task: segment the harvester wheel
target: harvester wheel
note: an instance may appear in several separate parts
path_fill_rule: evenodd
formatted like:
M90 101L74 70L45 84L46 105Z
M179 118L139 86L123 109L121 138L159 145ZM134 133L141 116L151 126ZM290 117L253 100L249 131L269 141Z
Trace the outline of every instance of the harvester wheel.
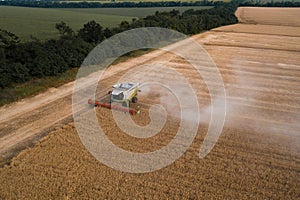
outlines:
M133 97L132 99L132 103L136 103L138 99L136 98L138 97Z
M123 102L122 105L123 107L127 107L127 103L125 102Z

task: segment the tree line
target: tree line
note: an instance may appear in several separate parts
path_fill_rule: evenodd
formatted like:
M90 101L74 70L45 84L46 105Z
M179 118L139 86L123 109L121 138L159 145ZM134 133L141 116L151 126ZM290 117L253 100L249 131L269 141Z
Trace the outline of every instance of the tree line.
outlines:
M270 1L252 0L247 0L245 1L241 1L239 4L239 6L256 7L300 7L300 3L298 0L298 2L291 0L293 1L276 1L270 0Z
M197 1L184 2L178 1L171 1L149 2L108 2L104 3L96 2L88 2L84 1L80 2L62 2L58 0L53 1L47 0L35 1L37 0L4 0L0 1L0 5L9 6L33 7L46 8L127 8L150 7L169 7L192 6L215 6L226 5L226 3L222 1L211 1L207 0ZM273 0L266 1L262 0L232 0L232 2L239 3L239 6L252 6L275 7L300 7L300 2L292 0L275 1Z
M41 1L27 0L23 0L11 1L8 0L4 1L0 1L0 5L15 6L29 7L50 8L120 8L147 7L167 7L190 6L215 6L222 5L225 3L222 1L205 1L207 0L201 1L188 2L174 1L149 2L108 2L104 3L96 2L88 2L84 1L80 2L72 2L50 1Z
M45 41L41 41L34 39L28 42L21 42L15 34L5 30L0 30L0 88L10 87L17 83L22 83L32 79L56 75L74 67L79 67L89 52L98 44L104 40L120 32L139 27L161 27L173 29L186 34L195 34L220 26L236 23L237 20L234 14L238 4L228 3L205 10L195 10L191 9L181 13L177 10L173 10L169 12L157 12L153 15L148 16L140 19L134 19L130 22L122 21L118 27L110 28L105 28L95 21L91 21L87 23L78 31L74 31L64 22L57 23L55 27L60 34L59 39L52 39Z

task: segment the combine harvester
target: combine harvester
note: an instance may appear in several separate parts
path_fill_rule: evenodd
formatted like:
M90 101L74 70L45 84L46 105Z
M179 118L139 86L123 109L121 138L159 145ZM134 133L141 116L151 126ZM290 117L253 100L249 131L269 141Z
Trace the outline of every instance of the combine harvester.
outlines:
M138 92L141 92L138 88L139 84L137 83L118 83L112 86L113 90L108 92L108 95L105 96L99 100L96 100L88 99L88 104L89 104L95 107L104 107L110 109L116 110L129 113L132 115L139 114L140 112L139 106L135 109L130 107L131 102L132 103L136 103L138 99L136 97Z

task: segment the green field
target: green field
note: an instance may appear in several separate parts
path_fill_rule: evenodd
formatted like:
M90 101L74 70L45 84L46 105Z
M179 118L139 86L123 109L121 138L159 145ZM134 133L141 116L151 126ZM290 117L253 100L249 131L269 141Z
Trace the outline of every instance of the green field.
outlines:
M0 28L15 33L23 41L30 40L31 36L42 40L52 38L58 37L58 33L55 28L55 24L61 21L65 22L74 30L79 30L82 26L84 24L89 21L94 20L99 23L104 27L113 27L118 25L122 20L130 21L134 18L138 18L153 14L157 11L168 11L175 9L182 11L193 8L194 9L204 9L211 8L206 6L200 7L175 7L141 8L87 8L89 9L82 8L70 9L48 8L36 8L20 7L0 6Z

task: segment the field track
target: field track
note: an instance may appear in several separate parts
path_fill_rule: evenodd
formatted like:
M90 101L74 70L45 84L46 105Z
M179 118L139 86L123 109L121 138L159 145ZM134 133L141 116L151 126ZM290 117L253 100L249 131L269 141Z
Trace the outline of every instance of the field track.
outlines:
M209 114L205 111L211 102L204 80L196 74L190 64L175 55L157 50L111 67L102 81L103 88L98 91L100 96L105 93L104 89L114 83L127 71L134 67L138 77L143 71L140 65L163 63L183 74L194 88L199 100L202 117L197 136L188 151L174 163L158 171L144 174L136 174L124 173L105 166L92 157L83 146L77 134L72 121L71 103L72 83L48 91L39 95L0 108L0 154L3 163L14 156L10 164L0 168L0 199L26 198L51 199L115 198L186 199L298 199L300 195L300 123L300 20L300 8L250 8L244 7L238 9L236 14L241 23L222 27L192 37L211 55L221 73L225 86L227 98L227 114L224 128L216 146L205 158L199 159L198 154L208 127ZM104 109L97 109L97 116L107 135L112 142L125 149L136 152L152 151L163 147L173 138L178 126L176 119L169 119L160 133L149 139L133 138L123 133L112 121L111 111ZM152 99L141 97L142 113L133 117L134 121L141 125L146 125L149 121L147 106L159 102L159 95L154 93ZM49 132L49 134L30 148L18 151ZM165 80L173 80L169 73L156 73ZM181 48L190 48L182 43Z

